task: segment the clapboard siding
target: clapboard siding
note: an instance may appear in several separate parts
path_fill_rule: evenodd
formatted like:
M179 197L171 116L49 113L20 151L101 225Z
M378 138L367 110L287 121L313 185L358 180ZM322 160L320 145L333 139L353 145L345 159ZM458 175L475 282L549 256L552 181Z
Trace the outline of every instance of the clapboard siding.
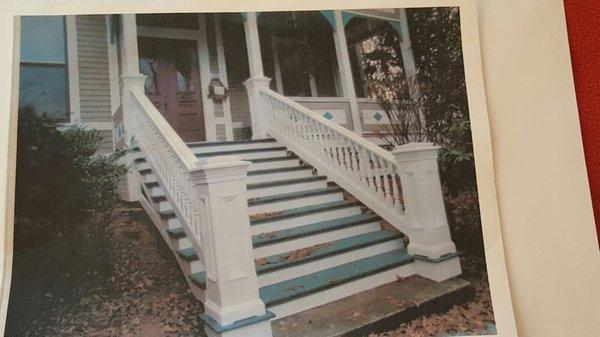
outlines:
M110 79L109 70L108 51L105 21L105 15L81 15L76 17L77 37L77 48L79 79L79 86L81 117L82 122L112 122L110 88ZM112 151L112 130L101 130L104 137L101 152L108 152Z

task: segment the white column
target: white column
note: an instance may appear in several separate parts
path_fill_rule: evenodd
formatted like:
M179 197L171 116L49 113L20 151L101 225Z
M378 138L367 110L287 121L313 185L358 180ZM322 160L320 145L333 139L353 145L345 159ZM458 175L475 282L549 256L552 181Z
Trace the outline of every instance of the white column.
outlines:
M408 78L415 77L417 72L416 65L410 39L406 13L406 9L398 9L398 16L400 20L402 35L400 44L405 72Z
M410 143L397 147L393 152L396 158L398 173L400 175L402 192L407 220L413 231L408 248L409 253L416 258L417 273L422 276L437 281L441 281L459 275L461 271L460 262L456 252L456 248L451 238L450 231L446 215L438 166L438 154L440 147L429 143Z
M269 88L270 79L264 76L261 54L259 37L257 19L257 15L253 12L247 13L244 25L248 55L250 74L250 78L244 83L248 93L252 127L252 138L257 139L266 138L267 135L264 129L263 112L264 108L261 103L259 92L260 90Z
M223 41L223 37L221 27L221 16L215 13L215 38L217 50L217 54L219 67L219 76L223 85L227 88L229 87L227 74L227 70L225 54ZM222 102L223 106L223 111L225 127L226 141L233 141L234 136L233 131L230 99L228 97Z
M139 73L139 67L136 19L135 14L123 14L121 17L121 34L120 38L122 71L121 81L122 91L122 97L121 102L122 106L124 138L127 147L134 135L132 131L135 125L131 112L135 108L135 100L131 94L131 89L136 87L142 90L144 89L145 76ZM128 201L134 201L138 200L139 194L139 175L133 170L128 170L124 178L126 182L126 187L123 192L121 198ZM133 153L127 153L122 159L127 166L133 162Z
M249 163L232 156L224 156L207 159L200 162L198 168L191 172L196 193L202 228L194 234L193 246L202 251L206 269L205 317L206 331L209 336L243 336L244 330L251 331L255 337L271 337L269 318L274 316L265 310L265 306L259 295L259 288L253 256L253 252L246 194L246 176ZM239 327L234 330L224 333L234 323ZM239 326L241 321L250 322L243 329ZM256 331L263 331L258 335Z
M353 122L354 132L360 135L362 134L362 127L360 115L360 111L358 106L352 73L345 32L345 26L343 22L341 11L337 10L334 13L335 21L334 40L339 70L343 96L350 100L350 108Z
M210 60L208 43L206 31L206 14L200 13L198 16L198 55L201 87L204 119L205 135L206 141L216 141L215 109L213 99L208 98L209 90L209 85L212 78L212 75L210 67Z

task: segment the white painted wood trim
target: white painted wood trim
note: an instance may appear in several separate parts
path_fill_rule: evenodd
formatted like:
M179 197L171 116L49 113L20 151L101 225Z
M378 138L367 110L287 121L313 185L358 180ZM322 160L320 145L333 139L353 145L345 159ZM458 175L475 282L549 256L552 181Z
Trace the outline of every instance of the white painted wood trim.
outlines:
M345 12L355 14L359 16L367 18L371 18L389 21L393 21L398 22L402 20L397 17L392 16L394 15L387 16L383 13L379 14L375 14L371 12L368 12L356 10L342 10Z
M335 10L334 15L335 19L334 40L338 65L340 73L340 81L342 86L343 96L348 98L350 102L350 107L353 124L353 131L357 134L362 134L362 125L360 117L360 112L358 107L352 74L350 60L348 52L347 43L345 32L345 26L343 22L341 10Z
M347 97L310 97L290 96L285 96L288 98L295 101L300 102L325 102L340 103L338 102L345 103L350 103L351 99Z
M67 64L68 74L69 96L70 122L76 124L81 123L81 108L80 101L79 78L78 60L77 39L76 15L67 15L65 21L66 29L67 51Z
M216 131L214 105L212 99L208 98L209 90L209 86L212 75L210 68L209 52L206 31L206 14L200 13L198 16L198 21L199 29L196 33L197 38L199 66L201 85L202 98L204 114L205 132L206 141L216 141Z
M284 95L283 83L282 78L280 60L279 62L279 57L277 49L277 42L275 41L275 37L272 30L270 30L271 38L271 45L274 64L274 68L276 85L277 92L282 95Z
M89 128L101 131L108 131L108 130L112 131L113 129L113 122L85 122L84 125Z
M215 14L215 34L219 71L220 78L224 86L227 88L229 87L228 81L226 61L224 48L223 39L221 28L220 15ZM225 127L226 141L233 141L233 133L230 98L228 98L223 101L223 111L224 119L223 117Z
M120 93L118 55L117 40L115 40L113 44L111 41L112 29L110 20L108 15L106 16L107 44L108 55L109 73L110 85L111 107L111 115L115 114L121 104L121 97Z
M170 39L174 39L193 40L198 41L202 38L198 34L198 30L186 29L180 29L161 27L138 26L138 36L145 37L163 38ZM200 26L200 30L202 30Z

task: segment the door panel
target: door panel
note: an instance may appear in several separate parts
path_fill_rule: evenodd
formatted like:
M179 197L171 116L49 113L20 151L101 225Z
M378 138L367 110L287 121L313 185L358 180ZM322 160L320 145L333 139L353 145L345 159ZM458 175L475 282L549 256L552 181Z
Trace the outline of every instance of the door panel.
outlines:
M188 142L205 140L205 130L198 59L197 41L142 37L138 37L140 64L140 71L148 77L145 84L146 94L156 107L184 141Z

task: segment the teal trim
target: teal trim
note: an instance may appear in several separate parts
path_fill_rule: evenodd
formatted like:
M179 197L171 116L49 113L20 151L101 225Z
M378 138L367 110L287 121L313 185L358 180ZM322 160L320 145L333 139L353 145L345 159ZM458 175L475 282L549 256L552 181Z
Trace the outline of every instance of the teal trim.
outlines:
M397 21L388 21L389 24L396 30L399 35L400 41L403 41L404 39L401 22Z
M363 14L354 13L346 12L342 11L342 17L345 28L349 22L353 19L357 17L361 17L361 18L377 20L384 21L391 25L395 29L399 35L401 42L404 39L403 34L402 26L400 20L386 19L371 16Z
M350 13L342 11L342 18L344 26L345 28L347 25L353 18L358 17L358 15L353 13Z
M271 285L263 287L259 289L260 297L268 307L280 304L338 286L349 282L413 262L413 258L407 252L405 248L386 253L369 257L321 271Z
M414 260L419 260L428 262L433 263L439 263L458 257L462 255L462 252L458 251L456 252L447 254L435 259L420 255L413 255Z
M335 14L333 10L323 10L319 11L325 18L328 22L334 31L335 31Z
M261 316L255 316L235 322L229 325L222 326L216 321L205 313L201 314L200 316L203 321L207 325L215 332L219 334L237 329L265 321L272 320L276 315L272 312L267 309L265 314Z

